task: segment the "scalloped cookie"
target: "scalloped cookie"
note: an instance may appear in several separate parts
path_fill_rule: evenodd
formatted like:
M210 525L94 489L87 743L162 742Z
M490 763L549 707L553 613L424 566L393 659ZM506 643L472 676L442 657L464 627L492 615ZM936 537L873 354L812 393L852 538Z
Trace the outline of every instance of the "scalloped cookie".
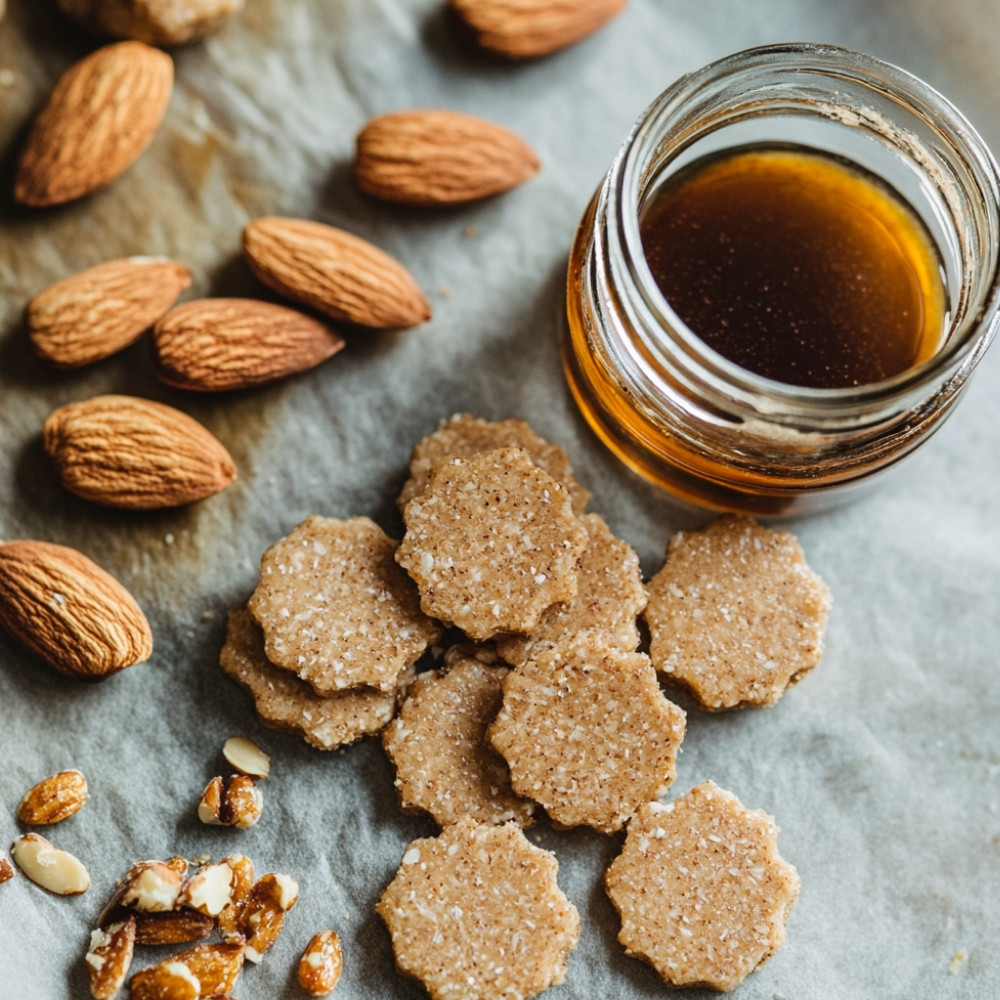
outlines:
M410 461L410 479L405 483L397 502L401 509L410 500L419 495L426 489L434 467L446 459L456 457L462 458L505 447L518 447L526 451L533 462L565 487L570 495L575 514L583 514L591 495L574 477L569 459L564 449L543 441L525 421L514 419L490 422L463 413L440 422L438 428L415 446Z
M586 514L581 519L588 532L588 542L581 558L576 598L547 609L529 636L499 637L496 644L499 655L510 664L518 665L526 661L537 644L555 642L585 629L599 628L610 633L623 650L634 651L641 642L636 621L647 602L638 556L628 544L616 538L599 514Z
M310 686L287 671L271 664L266 657L262 632L244 605L230 611L226 641L219 658L224 672L248 691L263 722L274 729L299 735L317 749L330 750L354 742L364 736L380 732L392 718L396 710L397 692L384 693L366 687L326 697L317 696ZM403 691L415 674L411 666L401 674L399 691Z
M403 670L415 661L441 634L440 626L422 614L415 586L393 559L397 544L366 516L343 521L313 515L265 552L261 561L261 579L247 606L263 632L267 658L272 664L295 673L323 697L361 685L392 693Z
M505 760L485 741L485 732L502 706L502 682L509 669L462 657L443 670L421 674L410 688L397 716L383 732L382 743L397 772L395 782L403 810L427 812L443 827L466 815L480 822L495 824L512 821L523 827L531 823L535 804L514 794Z
M649 601L643 614L651 632L650 655L655 667L687 686L704 708L715 711L736 707L770 705L818 663L823 650L823 636L832 600L826 584L807 566L800 544L790 532L770 530L745 517L724 515L701 530L674 534L669 543L664 566L648 584Z
M662 695L652 664L644 654L623 652L608 634L591 631L537 651L534 658L512 671L503 683L503 706L487 736L509 764L514 790L541 803L555 823L565 826L587 825L606 833L618 830L641 805L662 793L674 781L676 756L685 732L685 713Z
M459 628L481 641L503 633L531 631L546 608L576 596L579 559L587 543L587 531L572 511L568 494L552 477L537 467L523 450L515 448L485 452L466 458L451 458L436 468L425 491L404 507L406 532L395 557L417 584L424 613Z
M669 804L654 802L644 805L630 822L624 848L605 873L606 890L623 920L619 939L629 955L648 961L671 987L702 986L722 991L732 990L777 951L784 941L786 922L799 894L800 880L795 868L780 857L777 847L778 830L772 818L761 810L748 811L734 795L707 781Z
M408 846L397 874L381 897L375 909L388 927L399 972L421 981L433 1000L528 1000L564 978L568 955L579 937L579 914L556 884L558 865L553 855L530 844L518 826L478 824L466 817L447 827L437 838L417 839Z

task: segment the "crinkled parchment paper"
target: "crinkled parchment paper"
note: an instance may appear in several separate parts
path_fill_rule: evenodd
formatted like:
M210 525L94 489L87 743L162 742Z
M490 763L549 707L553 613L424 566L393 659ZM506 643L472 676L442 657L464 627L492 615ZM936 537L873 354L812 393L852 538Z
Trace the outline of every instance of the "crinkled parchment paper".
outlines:
M761 0L751 4L636 0L605 30L572 50L528 65L504 65L476 54L436 0L247 0L247 10L206 42L176 51L178 85L163 127L140 162L104 193L48 213L15 211L9 197L14 158L28 121L61 71L95 44L67 25L48 0L12 0L0 30L0 537L37 537L77 546L129 585L150 617L157 642L153 660L93 688L64 680L0 635L0 835L5 847L20 832L13 811L30 784L64 767L84 770L92 801L50 836L88 863L95 887L80 899L53 898L20 877L0 888L0 996L23 1000L87 996L81 956L112 881L136 858L245 851L260 868L296 875L303 894L276 949L237 986L243 1000L299 996L293 969L309 936L330 925L345 938L345 971L338 995L356 1000L425 995L393 972L388 936L371 910L411 838L431 834L432 824L399 814L389 767L376 741L326 755L260 726L247 698L217 668L227 609L251 590L262 549L312 512L341 517L368 513L398 536L394 503L412 444L443 416L465 409L488 418L523 417L569 452L599 511L655 572L670 533L702 522L620 468L577 418L559 371L557 341L565 257L578 219L631 123L648 101L681 73L749 44L799 39L844 43L906 66L948 94L1000 148L1000 7L978 0L886 4ZM783 951L737 991L742 1000L994 1000L1000 992L1000 351L994 347L948 425L867 500L795 526L810 559L836 595L825 659L773 709L718 716L691 711L675 791L710 778L778 818L783 854L799 868L804 886ZM348 349L317 371L264 390L208 399L166 389L154 379L145 342L84 372L52 374L30 357L19 315L29 296L59 277L121 254L167 254L189 263L197 275L191 294L260 294L238 257L240 227L263 212L308 216L350 228L401 258L429 293L436 315L428 325L400 335L352 335ZM102 392L130 392L175 404L205 422L233 452L241 477L227 492L183 511L143 514L113 513L77 501L54 486L40 457L40 425L55 406ZM442 212L406 211L361 197L349 176L353 136L372 114L407 106L441 106L482 114L516 129L539 150L545 169L531 184L480 205ZM653 998L668 993L648 966L624 956L600 877L621 838L540 828L532 836L559 856L561 884L583 915L583 937L553 998ZM275 759L261 823L245 833L200 826L194 807L207 778L222 772L221 743L238 732L256 739Z

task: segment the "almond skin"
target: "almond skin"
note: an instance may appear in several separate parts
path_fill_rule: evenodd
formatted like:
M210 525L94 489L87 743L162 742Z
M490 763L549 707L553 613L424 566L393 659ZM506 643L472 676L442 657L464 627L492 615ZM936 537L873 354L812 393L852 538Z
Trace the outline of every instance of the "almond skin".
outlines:
M48 777L31 788L22 799L17 812L18 819L23 823L30 825L51 825L61 821L76 813L87 802L89 795L85 776L77 770L67 770Z
M154 45L170 46L183 44L204 36L219 27L230 15L243 7L243 0L57 0L60 9L95 33L120 38L131 38Z
M223 445L197 421L172 407L135 397L108 395L61 407L48 418L43 428L43 443L61 485L77 495L105 506L133 509L158 509L194 502L221 491L237 477L234 463Z
M323 312L337 320L376 329L411 327L431 318L431 309L422 291L406 269L393 258L367 241L338 228L305 220L271 217L256 220L244 228L243 247L248 266L264 284L281 294Z
M343 348L344 340L324 324L292 309L256 300L216 298L193 301L174 308L156 324L153 335L153 347L158 376L167 384L184 389L213 392L248 388L268 383L313 368Z
M477 117L443 110L415 110L391 113L373 119L358 135L354 175L360 188L370 195L389 201L425 206L461 204L505 191L529 179L538 171L540 164L532 149L520 138L505 128Z
M46 542L24 540L0 544L0 623L11 635L59 672L83 681L99 681L124 668L148 659L152 651L152 636L148 622L131 595L113 577L75 549Z
M127 347L167 311L191 280L191 272L187 267L166 259L133 257L108 262L86 270L56 283L34 297L26 308L26 323L32 345L37 355L52 366L61 369L76 368L105 358Z
M17 169L14 192L16 200L24 205L42 207L65 203L98 190L113 181L131 165L151 141L165 113L173 86L173 63L168 55L141 42L127 41L100 48L64 73L32 126Z
M474 33L478 42L484 48L508 59L524 59L543 56L575 43L600 28L623 9L628 0L450 0L450 6Z

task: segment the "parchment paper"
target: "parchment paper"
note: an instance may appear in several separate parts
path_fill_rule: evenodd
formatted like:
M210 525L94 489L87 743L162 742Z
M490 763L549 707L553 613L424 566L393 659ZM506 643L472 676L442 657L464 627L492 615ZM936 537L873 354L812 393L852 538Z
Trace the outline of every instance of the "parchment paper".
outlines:
M60 768L83 769L92 800L50 837L89 864L94 889L78 899L53 898L20 877L0 887L0 997L34 1000L87 996L81 956L112 883L136 858L247 852L260 869L294 874L303 891L279 944L237 987L242 1000L299 996L294 967L310 935L330 925L345 939L342 998L423 997L423 991L394 973L388 936L371 910L411 838L433 834L433 824L399 814L390 769L376 741L326 755L260 725L247 698L217 668L227 609L253 587L261 551L311 512L344 517L368 513L396 536L402 530L393 506L412 444L442 417L463 409L491 419L519 416L568 449L598 511L655 572L671 532L709 519L680 509L615 463L578 419L559 372L557 338L565 258L578 218L637 114L679 74L746 45L799 39L841 43L901 64L946 92L1000 149L1000 8L986 0L867 2L633 0L621 17L587 42L549 59L512 67L479 55L436 0L247 0L247 11L206 42L176 51L178 84L163 128L139 163L107 191L61 210L26 213L9 204L14 157L29 119L61 71L96 44L66 24L47 0L11 0L0 39L0 536L41 538L77 546L124 581L150 616L157 644L151 661L93 688L62 679L0 634L0 839L6 847L21 831L13 814L25 789ZM993 348L949 424L872 496L844 510L792 525L835 596L826 654L818 669L771 710L712 716L692 709L673 793L710 778L778 818L782 853L799 868L804 886L782 951L738 990L740 1000L927 1000L1000 997L1000 520L997 515L1000 349ZM349 348L318 371L264 390L208 399L166 389L154 379L145 343L87 371L54 375L30 357L19 315L29 296L64 275L122 254L166 254L188 262L197 276L190 294L262 294L237 257L241 225L261 213L303 215L348 227L398 255L430 294L436 318L402 335L351 335ZM140 394L176 405L202 420L233 451L241 476L229 491L186 510L142 515L107 512L66 495L49 478L40 454L40 425L55 406L106 391ZM538 179L509 195L457 211L422 212L381 205L358 194L348 172L354 134L372 114L409 106L443 106L489 116L526 136L545 162ZM649 967L624 955L600 877L622 838L539 828L532 836L559 856L561 884L583 915L583 937L553 998L655 998L668 992ZM206 780L225 769L220 746L233 733L255 738L275 760L260 824L245 833L200 826L194 808Z

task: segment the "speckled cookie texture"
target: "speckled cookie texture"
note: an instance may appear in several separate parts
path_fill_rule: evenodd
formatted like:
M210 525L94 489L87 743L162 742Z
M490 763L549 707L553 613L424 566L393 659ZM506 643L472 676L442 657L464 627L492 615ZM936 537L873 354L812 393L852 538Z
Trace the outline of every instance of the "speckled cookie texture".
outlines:
M302 736L310 745L323 750L330 750L354 742L364 736L380 732L395 714L397 692L383 693L368 687L326 697L317 696L310 686L287 671L273 666L266 657L262 632L243 604L230 612L226 643L221 652L220 663L224 672L250 692L262 721L273 728ZM406 668L399 679L401 693L414 676L413 668Z
M467 457L487 451L508 447L519 447L527 453L533 462L565 487L570 495L574 511L580 515L586 508L591 495L574 477L569 459L564 450L543 440L525 421L514 419L492 422L461 413L441 422L436 431L421 440L413 450L410 465L410 477L404 485L397 502L401 507L425 490L434 467L447 458Z
M440 628L420 611L418 594L410 578L394 563L396 544L368 517L341 520L312 516L265 552L261 562L261 579L248 604L250 612L263 631L267 656L272 664L294 672L322 696L364 685L392 693L403 670L440 636Z
M663 793L674 779L676 756L685 732L685 713L662 695L652 664L644 654L623 652L608 634L592 630L543 649L503 680L503 706L489 732L490 741L509 763L514 790L541 803L555 823L565 826L587 825L607 833L619 829L641 805Z
M436 467L424 492L404 507L406 532L395 556L417 584L424 613L459 628L478 641L500 634L530 632L548 607L576 596L579 560L587 542L587 531L572 511L568 492L534 464L526 452L516 448L484 452L468 458L453 458Z
M800 881L795 868L778 856L776 823L765 812L746 810L734 795L706 781L670 804L652 802L644 806L630 823L624 848L605 873L606 888L623 921L619 939L629 954L649 962L670 986L705 986L721 991L732 990L784 943L786 921L799 893Z
M826 584L807 566L799 543L789 532L770 530L745 517L724 515L700 531L676 533L669 542L665 564L648 585L649 600L644 614L650 630L650 654L656 668L687 686L704 708L716 711L737 707L770 705L817 664L822 654L823 636L832 599Z
M528 1000L564 978L569 954L579 936L579 915L556 884L557 862L551 854L531 845L516 824L493 826L465 818L447 827L437 838L419 839L408 846L397 874L375 907L388 927L399 972L421 981L433 1000Z
M515 665L525 662L536 645L555 642L586 629L600 628L610 633L625 651L634 651L640 640L636 619L647 602L638 556L628 544L616 538L599 514L586 514L581 519L588 532L588 542L581 558L577 596L569 602L555 605L544 613L530 636L511 636L497 638L497 651L504 660Z
M531 824L535 804L516 795L511 788L507 764L485 740L486 730L501 707L502 682L508 671L506 667L485 664L473 658L462 657L443 670L421 674L411 688L397 716L383 732L383 745L396 770L396 787L404 810L427 812L443 827L466 815L480 822L498 824L512 820L522 826Z

